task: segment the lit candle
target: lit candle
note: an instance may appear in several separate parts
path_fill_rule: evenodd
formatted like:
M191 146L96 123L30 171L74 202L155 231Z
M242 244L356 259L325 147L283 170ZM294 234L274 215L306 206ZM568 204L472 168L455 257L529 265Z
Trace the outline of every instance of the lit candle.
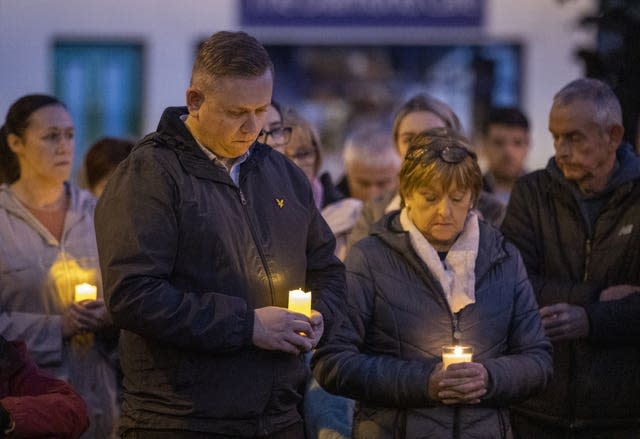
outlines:
M97 300L97 287L93 285L85 283L75 285L75 302L79 302L87 300Z
M289 297L288 308L289 310L303 314L309 317L311 316L311 292L306 292L299 290L295 290L289 291Z
M442 355L443 369L446 370L450 364L460 363L465 362L472 362L473 350L471 346L463 346L457 345L453 346L449 345L447 346L443 346L442 351Z

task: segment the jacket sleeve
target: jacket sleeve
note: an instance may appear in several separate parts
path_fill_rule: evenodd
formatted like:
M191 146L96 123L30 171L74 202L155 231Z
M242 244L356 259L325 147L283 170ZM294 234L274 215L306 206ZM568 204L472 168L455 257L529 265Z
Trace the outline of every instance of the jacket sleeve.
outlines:
M25 342L34 360L41 366L53 366L58 365L62 362L63 342L61 323L61 317L57 315L50 315L34 313L16 312L2 312L0 315L0 332L7 340L20 340Z
M429 405L427 387L430 374L436 362L402 360L394 357L367 353L366 339L367 329L372 323L374 308L374 287L365 255L360 247L356 245L347 258L347 309L348 317L344 320L331 339L322 347L315 352L312 362L315 377L322 386L330 392L358 400L381 405L399 407L424 406Z
M599 285L593 282L576 282L549 277L544 274L544 254L545 238L543 234L539 215L548 214L549 210L539 204L540 196L537 192L543 189L535 186L535 180L524 178L518 180L511 194L505 217L501 227L501 230L505 237L515 244L521 254L539 305L544 306L561 302L584 306L595 296L600 289Z
M373 217L373 211L371 203L365 203L359 217L347 239L347 252L354 244L368 235L372 225L375 221Z
M177 252L179 229L176 212L179 202L176 182L155 156L134 153L119 167L107 186L97 205L95 217L96 233L106 301L115 325L144 337L181 348L216 351L229 351L250 345L253 328L253 314L243 299L213 292L203 294L178 288L169 281Z
M347 239L347 255L349 250L355 243L368 236L372 226L385 214L385 209L391 200L388 195L380 198L367 201L363 206L359 216L352 230Z
M543 330L539 313L531 285L527 278L527 274L520 256L515 248L510 245L506 248L512 260L511 265L516 276L514 305L511 311L511 323L507 341L508 349L507 355L480 361L488 371L490 378L489 392L482 399L488 402L505 405L527 398L543 390L551 379L553 372L552 347Z
M89 427L89 420L85 403L81 397L74 391L70 385L61 380L50 377L39 369L26 355L24 346L20 346L20 351L22 366L10 379L9 386L9 396L2 398L0 402L10 413L15 423L15 429L12 435L16 437L46 437L53 436L63 438L77 438Z

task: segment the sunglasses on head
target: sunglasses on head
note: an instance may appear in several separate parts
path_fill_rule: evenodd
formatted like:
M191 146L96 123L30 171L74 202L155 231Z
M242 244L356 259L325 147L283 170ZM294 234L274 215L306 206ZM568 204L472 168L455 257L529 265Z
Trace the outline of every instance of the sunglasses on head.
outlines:
M411 160L420 160L426 163L432 161L434 157L438 157L443 161L450 164L457 164L463 161L467 157L469 156L475 159L476 157L475 153L462 146L454 145L428 145L421 145L410 150L406 156L406 159Z

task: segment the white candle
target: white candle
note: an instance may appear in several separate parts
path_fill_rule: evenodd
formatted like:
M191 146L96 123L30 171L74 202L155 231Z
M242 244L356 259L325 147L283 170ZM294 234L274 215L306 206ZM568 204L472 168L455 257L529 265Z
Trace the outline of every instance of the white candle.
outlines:
M85 283L75 285L75 302L79 302L87 300L97 300L97 287L93 285Z
M305 292L299 289L289 291L288 309L292 311L300 313L310 317L311 313L311 292Z
M472 362L473 350L471 346L464 346L456 345L454 346L443 346L442 355L443 369L446 370L450 364L460 363L465 362Z

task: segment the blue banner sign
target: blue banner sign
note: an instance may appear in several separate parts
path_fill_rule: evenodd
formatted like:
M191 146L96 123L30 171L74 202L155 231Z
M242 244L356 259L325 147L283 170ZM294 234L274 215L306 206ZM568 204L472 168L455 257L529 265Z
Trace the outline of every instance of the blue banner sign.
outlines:
M480 26L483 21L485 0L241 0L241 19L243 25L252 26L406 26Z

